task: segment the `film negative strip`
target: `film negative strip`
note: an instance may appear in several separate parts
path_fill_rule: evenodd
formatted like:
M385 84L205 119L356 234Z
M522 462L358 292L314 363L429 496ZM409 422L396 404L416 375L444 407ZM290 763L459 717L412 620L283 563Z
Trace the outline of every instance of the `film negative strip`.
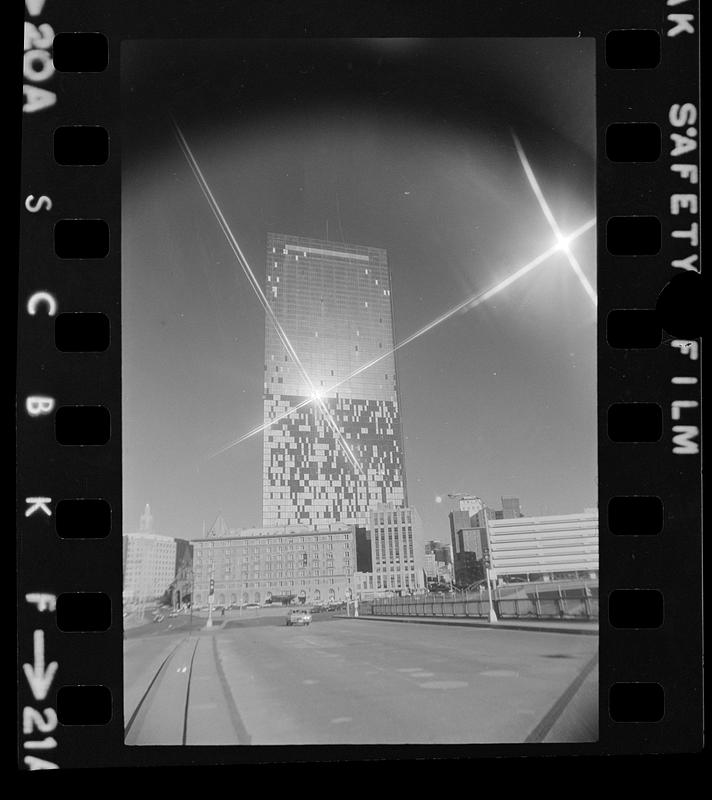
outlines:
M25 0L18 337L18 764L22 770L415 757L696 752L702 747L700 193L699 4L694 0L636 2L312 3L293 4Z

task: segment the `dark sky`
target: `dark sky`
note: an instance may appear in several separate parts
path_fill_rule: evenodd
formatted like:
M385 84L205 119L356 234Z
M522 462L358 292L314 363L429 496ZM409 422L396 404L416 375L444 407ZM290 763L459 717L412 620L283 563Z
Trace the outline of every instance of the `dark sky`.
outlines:
M192 538L221 511L233 528L261 524L262 437L256 437L205 463L204 456L262 422L264 314L226 243L176 143L168 114L178 121L253 270L262 281L266 231L327 238L388 249L397 342L469 295L490 287L552 245L553 236L522 171L510 134L516 131L562 230L571 232L594 216L594 46L590 39L304 40L143 41L123 44L123 232L124 528L134 529L144 503L150 502L161 533ZM527 514L575 512L596 504L595 310L562 254L558 254L484 305L450 319L398 352L409 498L425 521L427 538L448 538L448 492L474 492L496 507L501 496L519 496ZM574 243L575 254L595 286L595 235L593 229Z

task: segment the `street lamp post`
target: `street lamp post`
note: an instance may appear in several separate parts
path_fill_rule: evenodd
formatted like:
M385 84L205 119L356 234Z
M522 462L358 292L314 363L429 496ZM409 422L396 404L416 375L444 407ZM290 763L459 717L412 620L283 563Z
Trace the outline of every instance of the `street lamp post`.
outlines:
M190 613L189 632L189 636L192 632L193 615L194 597L194 570L191 565L189 573L190 577L191 592L190 597Z
M498 619L494 605L492 594L490 579L490 573L491 555L490 545L489 526L486 506L483 503L483 508L482 512L484 516L485 530L485 538L487 546L487 556L485 565L487 590L488 594L489 614L489 622L494 623L498 622Z
M207 618L206 628L213 628L213 621L212 617L213 613L214 591L214 543L211 543L211 557L210 580L208 601L209 609L208 620Z

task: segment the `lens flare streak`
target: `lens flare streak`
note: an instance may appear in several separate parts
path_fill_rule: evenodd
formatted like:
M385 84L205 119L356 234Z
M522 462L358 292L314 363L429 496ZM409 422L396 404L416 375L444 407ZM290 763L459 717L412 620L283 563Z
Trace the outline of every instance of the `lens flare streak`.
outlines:
M300 371L310 390L312 396L310 400L320 408L328 424L353 467L362 475L362 469L359 463L313 383L287 335L275 314L257 279L249 265L202 172L177 122L172 118L174 130L180 147L215 217L242 269L265 312L271 320L280 339L290 357Z
M517 152L530 185L538 201L542 211L554 233L558 242L557 246L566 256L573 270L595 307L597 307L597 295L576 258L569 248L571 237L564 236L545 198L534 173L518 138L513 131L512 134Z

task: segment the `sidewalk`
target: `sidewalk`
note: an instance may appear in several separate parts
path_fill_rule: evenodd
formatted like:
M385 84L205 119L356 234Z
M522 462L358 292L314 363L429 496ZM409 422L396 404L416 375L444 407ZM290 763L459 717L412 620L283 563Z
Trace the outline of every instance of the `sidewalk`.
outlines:
M504 619L494 624L479 618L451 617L422 617L363 615L357 618L347 617L351 619L366 620L377 620L391 622L447 625L514 630L525 630L537 632L575 634L597 636L599 632L599 626L597 621L558 620L548 620L544 619L530 620ZM346 619L346 615L337 615Z

